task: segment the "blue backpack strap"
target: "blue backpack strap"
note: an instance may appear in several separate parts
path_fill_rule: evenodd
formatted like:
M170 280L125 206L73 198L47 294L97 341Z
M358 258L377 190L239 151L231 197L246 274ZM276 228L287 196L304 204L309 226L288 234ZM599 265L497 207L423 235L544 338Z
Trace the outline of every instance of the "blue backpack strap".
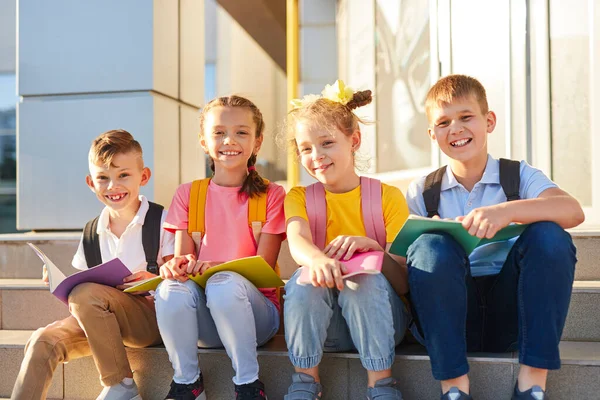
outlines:
M158 266L157 259L160 246L161 222L164 206L151 202L149 202L149 208L146 214L142 230L142 242L145 254L147 265L147 271L154 274L158 274Z
M499 160L499 169L500 183L508 201L520 200L520 162L518 161L501 158Z
M443 177L446 171L446 166L444 166L426 176L423 192L423 197L426 209L428 214L426 216L430 218L437 215L440 216L438 211L441 191L441 186Z
M87 222L83 232L83 240L82 240L84 252L85 257L88 268L94 267L102 263L101 252L100 250L99 239L97 231L99 216Z

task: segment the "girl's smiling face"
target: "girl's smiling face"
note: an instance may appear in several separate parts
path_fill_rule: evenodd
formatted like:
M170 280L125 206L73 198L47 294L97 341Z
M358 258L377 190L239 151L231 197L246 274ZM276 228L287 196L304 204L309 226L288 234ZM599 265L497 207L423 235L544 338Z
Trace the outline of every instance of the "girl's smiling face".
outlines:
M262 143L262 137L256 138L256 125L253 119L253 114L248 108L242 107L217 106L210 109L206 114L200 144L215 163L215 168L234 169L246 169L249 158L258 152Z
M359 148L361 139L360 131L356 130L349 137L337 129L325 129L301 120L296 122L295 131L295 140L302 165L310 175L325 185L326 189L333 191L342 184L348 176L355 175L354 166L354 153Z

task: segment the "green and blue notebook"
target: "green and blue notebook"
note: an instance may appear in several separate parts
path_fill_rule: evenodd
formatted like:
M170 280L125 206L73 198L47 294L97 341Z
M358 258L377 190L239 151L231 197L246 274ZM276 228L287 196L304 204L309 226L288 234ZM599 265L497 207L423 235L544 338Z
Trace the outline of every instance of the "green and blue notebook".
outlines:
M468 256L476 247L495 242L508 240L518 236L527 228L528 224L516 224L510 225L498 231L494 237L490 239L485 238L481 239L472 235L463 227L461 222L451 220L435 219L412 215L410 215L391 245L390 253L405 257L409 246L420 236L425 233L438 232L443 232L452 236L463 248Z

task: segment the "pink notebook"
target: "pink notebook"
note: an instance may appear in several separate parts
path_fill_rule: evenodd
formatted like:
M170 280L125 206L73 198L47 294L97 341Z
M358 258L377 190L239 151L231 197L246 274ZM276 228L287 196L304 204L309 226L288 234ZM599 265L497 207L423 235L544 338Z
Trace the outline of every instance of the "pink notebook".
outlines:
M342 264L346 267L347 273L343 275L343 279L349 278L356 275L363 274L376 274L381 273L382 265L384 256L384 252L380 251L370 251L372 252L358 253L347 261L342 261ZM297 280L297 283L302 285L311 284L310 280L309 269L306 267L301 267L301 273Z

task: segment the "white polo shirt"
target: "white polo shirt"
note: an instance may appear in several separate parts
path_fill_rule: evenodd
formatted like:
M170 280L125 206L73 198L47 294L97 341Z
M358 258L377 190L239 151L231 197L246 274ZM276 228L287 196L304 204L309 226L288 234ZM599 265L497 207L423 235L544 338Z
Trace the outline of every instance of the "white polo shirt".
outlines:
M486 167L481 180L477 182L470 192L459 183L448 166L442 180L439 206L438 210L440 217L454 219L459 216L464 216L474 209L506 202L506 197L500 183L499 168L499 161L488 154ZM509 252L517 238L506 241L492 243L476 248L469 257L472 277L497 274L501 270ZM519 192L521 199L535 199L545 190L558 186L541 171L531 166L526 161L520 161L520 185ZM412 215L428 216L423 197L423 190L426 177L425 176L411 182L407 191L407 202Z
M133 273L139 271L146 270L147 263L142 241L142 228L146 214L149 208L149 203L145 196L141 195L139 197L141 204L137 213L119 238L111 232L109 224L109 208L105 207L100 214L97 227L102 261L106 262L118 257L129 269ZM161 228L161 242L157 262L159 266L163 264L162 257L174 254L175 235ZM72 264L76 269L84 270L88 268L83 247L83 236L77 251L73 259ZM163 210L160 227L162 227L167 214L167 210Z

